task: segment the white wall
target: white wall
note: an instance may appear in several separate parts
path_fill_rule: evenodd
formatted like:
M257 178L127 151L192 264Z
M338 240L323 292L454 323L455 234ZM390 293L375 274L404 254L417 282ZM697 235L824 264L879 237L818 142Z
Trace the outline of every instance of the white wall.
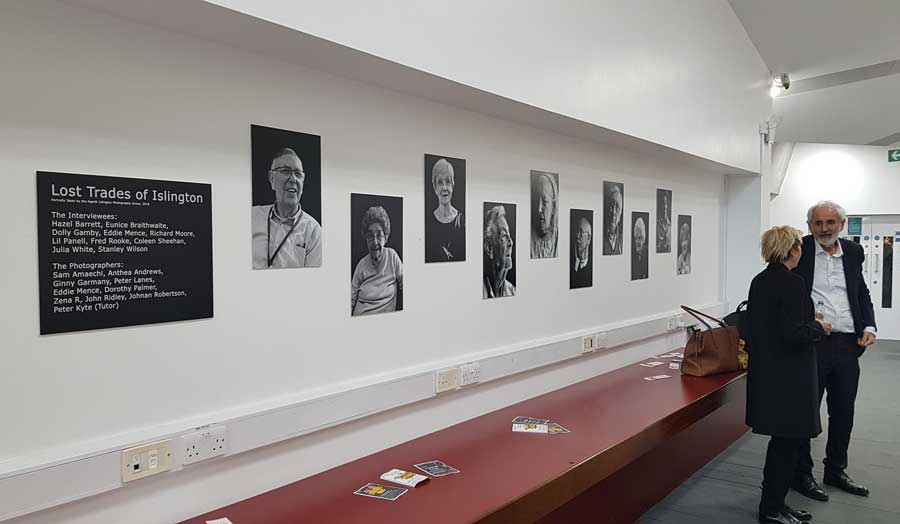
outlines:
M721 0L681 0L673 3L654 0L595 0L588 2L548 2L540 0L464 0L453 2L329 0L212 0L218 4L484 90L737 167L759 172L756 126L771 114L771 100L767 93L768 70L728 3Z
M788 224L807 232L806 213L809 207L821 200L832 200L843 206L849 214L858 215L883 214L897 214L900 210L896 197L900 182L900 162L888 163L888 147L854 145L797 143L794 149L780 193L771 201L771 224Z
M474 354L502 351L594 326L626 321L675 309L680 303L705 304L720 300L723 207L727 205L721 177L698 174L682 166L436 104L48 0L6 3L0 23L0 70L4 71L0 128L0 172L5 188L0 216L5 223L3 242L15 255L1 259L4 379L0 382L0 462L34 466L93 450L99 443L139 441L163 427L188 429L236 406L278 404L282 400L340 388L350 382L378 381ZM38 335L35 170L193 181L213 183L215 319L42 337ZM302 477L387 446L650 355L668 342L642 344L580 365L572 364L409 408L161 478L148 479L115 492L26 517L22 522L154 522L187 516ZM560 231L567 237L569 207L600 209L603 179L626 183L626 217L634 210L655 212L655 188L674 190L673 213L694 215L693 276L675 277L675 254L651 255L650 281L629 282L628 257L597 257L594 289L568 291L568 243L562 240L559 260L528 261L528 175L531 168L561 173ZM249 269L250 123L320 134L323 138L324 267L316 270L254 272ZM399 314L349 318L349 194L353 191L404 196L405 310ZM462 264L424 266L422 252L422 156L425 151L468 159L468 261ZM485 199L519 203L518 297L497 301L481 300L480 207ZM731 140L712 129L696 140L720 144ZM656 119L659 112L630 108L633 120ZM726 113L722 120L738 128L742 119Z

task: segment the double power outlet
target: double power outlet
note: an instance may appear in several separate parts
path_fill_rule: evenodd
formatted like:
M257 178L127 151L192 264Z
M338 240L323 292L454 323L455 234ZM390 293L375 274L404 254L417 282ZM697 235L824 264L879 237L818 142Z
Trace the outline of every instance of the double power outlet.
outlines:
M480 371L480 364L476 362L465 364L461 366L449 368L436 373L436 393L440 393L456 389L480 382L481 378Z
M214 425L200 428L192 432L182 435L180 439L183 453L182 462L183 465L191 464L219 456L225 455L227 451L226 426L222 425Z

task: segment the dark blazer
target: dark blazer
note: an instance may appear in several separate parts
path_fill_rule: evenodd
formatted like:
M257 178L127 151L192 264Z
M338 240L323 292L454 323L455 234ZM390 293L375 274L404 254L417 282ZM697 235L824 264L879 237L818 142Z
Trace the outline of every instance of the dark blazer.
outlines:
M576 257L572 254L570 262L570 288L572 289L592 286L592 273L593 261L590 255L587 265L579 270L575 271L575 263Z
M873 306L868 288L862 274L862 267L865 257L862 246L852 241L844 239L839 239L843 254L842 260L849 302L854 323L855 332L857 336L862 336L865 327L870 326L876 327ZM814 278L816 249L813 235L808 235L803 238L803 253L797 267L793 271L803 277L808 290L812 290ZM860 354L864 351L860 347Z
M794 438L811 438L821 433L817 365L814 343L826 334L815 318L812 301L801 277L792 273L781 263L771 264L753 279L750 287L748 304L750 337L752 349L749 353L746 422L755 433Z

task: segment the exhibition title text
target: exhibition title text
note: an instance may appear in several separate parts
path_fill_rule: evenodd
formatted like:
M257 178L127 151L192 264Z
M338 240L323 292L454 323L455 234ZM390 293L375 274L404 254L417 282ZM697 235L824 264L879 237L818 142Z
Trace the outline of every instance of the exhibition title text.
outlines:
M167 190L145 189L135 191L119 189L115 187L103 188L89 185L83 187L79 185L71 186L58 186L51 184L51 197L123 200L166 202L182 204L189 203L203 203L203 195L185 192L180 193Z

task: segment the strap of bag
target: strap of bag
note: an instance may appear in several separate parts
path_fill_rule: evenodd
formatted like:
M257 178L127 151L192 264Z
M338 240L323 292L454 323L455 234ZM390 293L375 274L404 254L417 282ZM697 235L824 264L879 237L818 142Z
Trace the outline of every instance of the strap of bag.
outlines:
M709 323L704 320L704 317L712 321L717 324L721 327L725 327L727 326L724 322L717 318L711 316L689 307L681 304L681 308L690 314L704 325L708 329L712 329Z

